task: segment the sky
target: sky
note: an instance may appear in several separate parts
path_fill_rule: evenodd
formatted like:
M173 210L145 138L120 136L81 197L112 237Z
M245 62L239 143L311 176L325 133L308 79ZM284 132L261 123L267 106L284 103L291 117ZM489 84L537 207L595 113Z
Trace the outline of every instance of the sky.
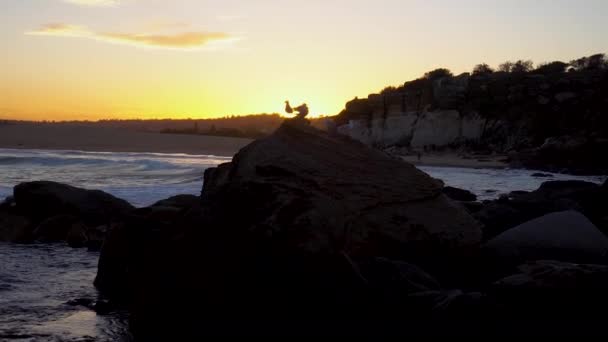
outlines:
M399 85L437 67L445 67L457 74L471 70L474 65L483 62L495 66L507 60L530 59L537 63L555 60L568 61L578 57L608 51L608 19L608 1L596 0L240 0L0 0L0 118L31 120L92 120L108 118L201 118L258 113L283 112L285 99L294 104L307 103L313 115L336 115L348 100L374 93L389 85Z

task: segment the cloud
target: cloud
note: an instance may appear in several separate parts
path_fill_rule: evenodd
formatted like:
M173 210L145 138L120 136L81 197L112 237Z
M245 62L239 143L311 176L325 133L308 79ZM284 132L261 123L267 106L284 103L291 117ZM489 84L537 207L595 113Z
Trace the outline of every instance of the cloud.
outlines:
M205 47L212 44L232 42L239 39L223 32L198 32L194 31L171 34L122 33L120 32L96 32L92 31L86 27L61 23L51 23L42 26L37 29L25 33L29 35L59 36L68 37L81 37L105 42L125 44L140 47L151 47L181 49L192 49Z
M86 28L81 26L62 23L51 23L44 25L38 29L32 31L26 32L26 34L35 35L62 36L77 37L88 36L91 32Z
M63 0L63 2L79 5L86 6L114 6L118 5L121 1L122 0Z

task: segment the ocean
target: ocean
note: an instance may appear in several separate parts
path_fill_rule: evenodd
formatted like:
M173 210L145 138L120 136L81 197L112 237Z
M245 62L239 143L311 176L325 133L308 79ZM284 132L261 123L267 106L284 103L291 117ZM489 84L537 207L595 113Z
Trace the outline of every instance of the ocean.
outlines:
M22 182L37 180L50 180L85 188L102 190L124 199L139 207L150 205L159 200L178 194L200 194L202 187L204 170L222 163L229 162L232 158L222 156L154 153L129 153L0 149L0 200L11 195L13 187ZM533 190L539 187L542 182L549 180L564 180L568 179L585 180L599 183L605 180L606 176L577 176L557 174L550 178L538 178L530 176L537 171L516 169L475 169L467 168L420 166L422 170L434 177L442 180L448 185L469 190L478 195L481 200L492 199L514 190Z
M34 340L81 341L111 341L128 340L125 313L98 315L86 307L74 304L74 300L84 299L94 301L98 299L98 294L93 285L99 253L69 248L63 244L23 245L0 243L0 340L28 341ZM200 155L148 153L123 153L0 149L0 200L12 194L12 187L22 182L37 180L51 180L86 188L103 190L128 201L138 207L147 206L159 200L178 194L200 194L205 169L229 161L231 157ZM512 169L476 169L445 167L423 167L422 170L434 177L441 179L448 185L470 190L479 196L480 200L492 199L514 190L535 190L543 181L568 179L585 180L599 183L605 180L606 176L576 176L557 174L550 178L536 178L531 175L536 171Z
M201 194L204 169L232 160L230 157L206 155L166 154L156 153L121 153L101 152L28 150L0 149L0 200L11 195L13 187L22 182L37 180L50 180L90 189L99 189L124 199L139 207L150 205L159 200L178 194Z

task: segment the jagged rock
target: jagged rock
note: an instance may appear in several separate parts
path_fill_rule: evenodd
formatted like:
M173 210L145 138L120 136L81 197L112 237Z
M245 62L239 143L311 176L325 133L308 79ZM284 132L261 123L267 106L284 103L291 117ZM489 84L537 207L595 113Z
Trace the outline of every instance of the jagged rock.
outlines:
M81 222L77 222L72 225L69 230L66 239L67 242L70 247L77 248L85 247L88 240L87 237L87 226Z
M472 215L484 224L484 239L489 239L512 227L549 213L570 210L576 210L581 212L600 228L604 229L600 222L601 218L608 212L608 191L594 183L581 181L549 181L543 183L537 190L530 192L514 192L497 200L484 203L483 208Z
M39 221L54 216L63 214L76 216L89 224L102 224L107 223L113 219L121 217L135 208L123 200L99 190L88 190L50 181L38 181L19 184L14 189L15 201L19 211L25 215Z
M290 245L283 247L308 252L335 251L338 246L353 255L366 255L381 253L388 255L448 253L475 246L480 240L480 227L466 212L446 199L441 193L441 184L409 164L393 159L382 153L345 138L329 136L313 128L288 122L270 137L256 141L241 150L231 162L206 171L202 198L213 221L236 231L246 231L268 237L276 236Z
M35 239L41 242L52 242L65 241L72 226L75 223L80 220L78 218L72 215L58 215L49 218L41 222L35 229L33 233Z
M200 197L192 195L177 195L167 199L161 200L153 204L152 207L170 207L187 209L200 204Z
M549 214L533 220L508 230L489 241L484 246L484 250L489 254L501 260L512 261L516 263L528 260L550 259L573 262L604 262L608 261L606 257L608 253L608 238L603 234L583 215L575 211L566 211Z
M604 336L608 334L597 313L604 310L608 304L608 295L606 291L608 284L608 266L602 265L568 263L550 260L540 260L520 265L518 273L506 277L494 283L492 292L492 296L499 310L495 311L496 319L501 321L503 325L514 328L507 333L511 335L573 336Z
M234 303L235 298L253 308L263 304L273 312L284 312L285 317L296 317L311 305L324 308L322 315L352 315L361 311L351 307L353 294L364 298L357 275L347 263L339 262L344 254L356 259L379 256L395 259L427 260L432 263L441 255L457 256L468 252L480 242L479 225L465 211L441 193L442 185L411 165L344 137L332 137L308 126L287 122L268 138L258 140L244 148L228 163L206 171L202 198L205 233L199 238L189 237L190 241L205 241L209 250L205 259L222 260L225 264L207 279L252 279L246 286L210 280L205 282L205 292L214 293L214 301ZM280 293L299 293L299 299L287 295L280 304L274 300L261 304L254 298L270 291ZM369 306L361 299L360 308ZM346 291L336 293L338 287L343 287Z
M477 196L471 192L467 190L457 188L448 186L443 188L443 193L449 197L450 198L454 200L466 202L473 202L477 200Z
M164 326L195 327L206 317L238 327L251 326L252 317L260 321L277 320L293 323L292 329L320 330L319 322L362 320L371 319L377 304L355 261L377 257L424 259L434 262L442 255L456 257L477 247L481 236L479 225L459 206L441 193L442 184L411 165L344 137L331 136L301 123L288 122L272 135L254 142L240 151L231 162L206 171L200 206L182 212L169 223L152 219L138 209L122 224L112 229L103 245L95 284L101 291L129 298L132 308L134 327ZM433 283L419 278L409 279L414 284ZM306 324L311 310L315 312L312 322ZM339 324L330 330L345 332ZM205 326L205 333L220 326ZM264 325L253 324L258 329L264 329Z
M85 244L88 250L96 251L100 250L105 240L105 238L109 229L108 225L101 225L94 227L87 227L85 234L86 234L86 242Z
M499 288L520 289L553 289L572 290L579 291L585 288L604 289L608 286L608 266L604 265L590 264L579 264L563 262L552 260L537 260L522 265L518 267L519 273L504 278L496 282L494 286Z
M31 221L26 218L9 213L3 212L0 211L0 241L11 242L19 242L23 243L32 241Z
M8 196L10 197L6 197L1 203L0 201L0 211L8 211L14 208L15 207L15 203L14 198L13 196Z
M406 262L391 260L384 258L373 258L365 262L359 264L362 275L372 288L378 289L384 295L390 297L393 301L400 296L406 296L412 293L437 290L441 289L439 282L417 266Z

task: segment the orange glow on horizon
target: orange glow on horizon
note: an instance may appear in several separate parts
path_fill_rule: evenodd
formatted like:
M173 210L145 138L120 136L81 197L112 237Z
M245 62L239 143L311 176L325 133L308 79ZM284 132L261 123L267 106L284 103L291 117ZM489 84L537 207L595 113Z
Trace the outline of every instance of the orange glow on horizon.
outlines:
M501 1L387 0L380 4L370 0L293 1L287 6L279 0L229 2L216 0L47 0L5 0L0 11L0 40L3 52L0 65L0 118L28 120L87 120L141 118L205 118L264 113L283 113L284 100L308 104L312 116L338 114L349 100L376 92L390 85L400 85L438 67L450 68L455 74L468 71L479 62L496 66L506 60L531 59L537 63L555 60L565 61L599 52L608 52L608 44L602 32L608 31L608 23L602 14L608 12L608 1L589 0L584 7L568 1L552 7L529 1L512 4Z

